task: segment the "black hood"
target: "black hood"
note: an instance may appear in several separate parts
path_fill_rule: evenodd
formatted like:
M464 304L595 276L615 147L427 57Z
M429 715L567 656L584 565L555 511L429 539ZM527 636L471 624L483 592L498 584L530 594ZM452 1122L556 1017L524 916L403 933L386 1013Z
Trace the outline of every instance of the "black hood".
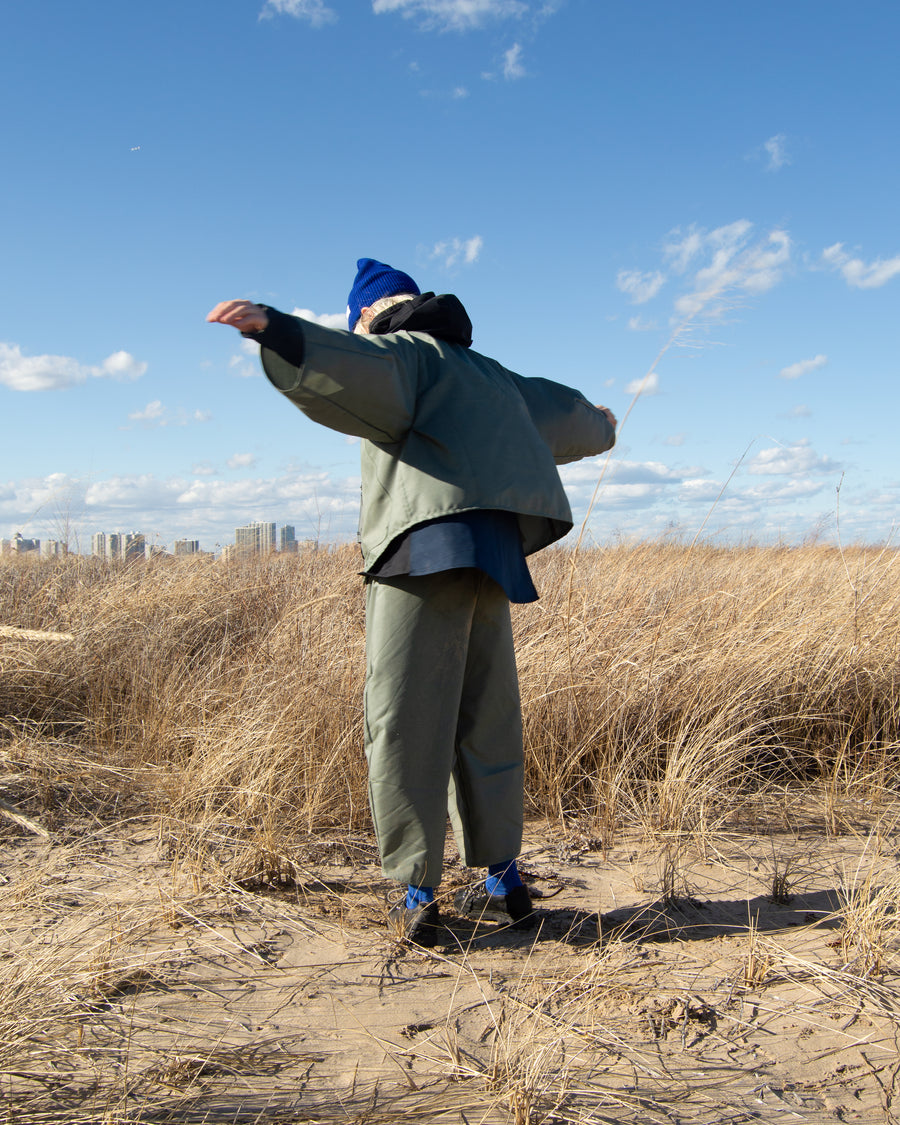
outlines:
M369 334L384 334L400 331L415 331L429 334L448 343L470 347L472 343L472 325L467 313L457 297L449 294L436 295L432 292L427 292L386 310L371 321L368 327Z

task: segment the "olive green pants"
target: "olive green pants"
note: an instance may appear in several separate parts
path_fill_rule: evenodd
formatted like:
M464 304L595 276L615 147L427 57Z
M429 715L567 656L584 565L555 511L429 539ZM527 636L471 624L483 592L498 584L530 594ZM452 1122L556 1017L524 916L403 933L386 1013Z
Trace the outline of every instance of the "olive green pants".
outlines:
M521 847L523 811L523 757L520 705L508 599L498 584L480 571L468 568L421 576L408 576L370 581L367 588L366 636L365 737L371 807L385 876L421 887L440 884L448 809L461 858L469 866L483 866L515 859Z

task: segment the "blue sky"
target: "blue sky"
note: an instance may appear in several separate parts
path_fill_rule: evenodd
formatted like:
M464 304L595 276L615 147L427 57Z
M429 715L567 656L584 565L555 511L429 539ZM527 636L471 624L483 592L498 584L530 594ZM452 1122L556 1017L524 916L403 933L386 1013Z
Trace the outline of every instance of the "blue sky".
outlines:
M93 530L138 530L162 545L187 535L209 548L232 541L234 526L258 518L296 525L298 536L353 536L359 491L358 446L309 422L266 384L251 349L231 330L203 320L218 300L242 296L341 325L357 257L373 256L412 273L423 289L458 293L475 323L475 347L520 372L573 384L626 419L614 455L563 469L576 517L581 518L602 474L588 529L595 540L703 532L719 541L835 539L839 521L842 541L885 542L900 514L900 463L896 441L900 227L897 220L900 7L892 2L708 2L563 0L137 0L34 0L5 7L0 57L4 151L0 350L3 456L0 468L0 532L54 538L66 523L85 549Z

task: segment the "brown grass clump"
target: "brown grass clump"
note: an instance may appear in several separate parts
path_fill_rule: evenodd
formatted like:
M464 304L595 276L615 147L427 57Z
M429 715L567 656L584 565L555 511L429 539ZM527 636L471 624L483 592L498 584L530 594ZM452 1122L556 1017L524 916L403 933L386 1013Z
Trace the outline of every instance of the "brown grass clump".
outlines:
M877 794L893 784L898 735L897 594L888 574L895 557L857 551L849 561L857 576L854 587L847 582L847 560L828 548L718 549L656 544L589 552L575 559L562 552L547 555L542 601L521 616L533 616L520 652L530 760L542 811L585 817L611 832L635 816L661 833L702 832L732 815L746 797L776 783L817 780L835 791Z
M876 802L895 785L898 744L898 598L890 573L896 553L825 548L716 548L657 543L573 552L547 551L533 563L541 601L514 610L524 711L530 811L590 827L610 843L622 825L637 823L661 837L705 834L749 810L759 816L757 795L773 786L802 782L820 786L828 830L841 829L836 800L842 793ZM34 797L35 772L40 778L40 805L52 821L54 802L105 798L98 777L150 797L177 822L191 824L211 841L250 835L275 856L295 834L339 825L354 830L367 825L361 710L364 657L363 594L355 548L341 548L223 565L207 559L159 560L146 565L118 566L76 557L38 565L7 557L0 566L0 624L22 630L71 633L75 640L63 644L27 634L0 637L0 720L7 733L13 797ZM36 746L53 746L36 771L32 769Z

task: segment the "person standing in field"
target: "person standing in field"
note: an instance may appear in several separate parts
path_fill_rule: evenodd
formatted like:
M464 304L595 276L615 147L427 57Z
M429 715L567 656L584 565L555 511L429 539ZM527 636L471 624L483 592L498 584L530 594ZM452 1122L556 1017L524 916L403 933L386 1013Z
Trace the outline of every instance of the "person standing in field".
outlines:
M348 303L349 332L327 328L245 300L222 301L206 319L232 326L260 343L262 367L273 385L314 421L362 440L362 492L359 533L366 585L365 741L371 807L384 876L406 885L406 896L389 913L403 935L422 945L434 945L442 923L435 894L441 879L447 813L465 865L487 868L486 880L454 901L457 912L527 927L534 910L517 868L523 829L524 772L521 715L509 606L538 599L525 557L564 537L574 524L556 466L605 451L614 444L616 420L609 409L592 405L580 392L544 378L525 378L472 349L472 323L456 296L421 292L410 276L374 259L360 259Z

